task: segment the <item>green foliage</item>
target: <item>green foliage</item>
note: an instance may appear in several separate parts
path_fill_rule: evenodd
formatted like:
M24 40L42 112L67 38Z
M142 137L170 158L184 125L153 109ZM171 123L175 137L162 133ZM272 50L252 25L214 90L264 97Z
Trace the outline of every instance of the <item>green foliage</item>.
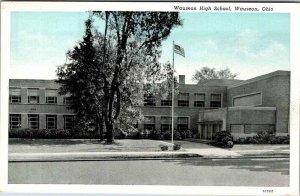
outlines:
M175 143L173 146L173 150L176 151L181 149L181 144Z
M166 145L160 145L161 150L163 151L167 151L168 150L168 146Z
M257 135L250 137L236 139L235 143L242 144L289 144L290 142L290 136L276 136L273 132L269 131L261 131L257 133Z
M140 113L133 106L139 104L143 98L144 84L146 80L149 83L159 82L170 77L165 77L170 71L163 72L163 66L159 63L159 59L161 52L161 42L167 38L174 27L181 25L181 21L178 13L174 12L115 12L107 11L105 12L93 12L95 17L100 17L104 22L104 34L102 29L98 31L92 28L92 19L87 20L86 25L86 31L82 41L71 50L67 55L68 59L66 64L60 66L57 70L58 79L57 82L61 84L61 94L70 93L74 99L72 106L78 117L94 121L101 128L100 124L105 124L105 129L107 133L107 143L112 143L114 133L116 129L126 129L136 123L140 118Z
M232 73L229 68L223 69L222 71L222 69L218 71L214 68L204 67L202 67L200 71L198 70L196 70L194 75L192 77L192 81L202 82L206 80L215 79L233 79L238 75Z
M9 138L22 138L47 139L68 139L72 138L70 131L62 129L45 129L37 130L25 129L21 129L19 130L10 130L9 133Z
M233 138L230 132L225 130L221 131L218 131L215 135L215 142L211 144L219 147L228 148L232 148L234 144L233 143Z
M181 134L177 131L175 131L174 136L174 140L181 140L182 139Z

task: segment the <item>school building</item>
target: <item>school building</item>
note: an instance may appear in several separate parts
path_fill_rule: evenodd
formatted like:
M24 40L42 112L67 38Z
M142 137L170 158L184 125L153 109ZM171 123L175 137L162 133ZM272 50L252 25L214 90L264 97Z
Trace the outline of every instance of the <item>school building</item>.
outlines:
M232 134L235 138L255 135L258 131L269 130L273 131L278 135L285 135L289 134L289 110L290 88L290 71L276 71L271 73L256 77L248 80L218 79L209 80L196 84L186 84L184 75L179 75L179 94L174 96L174 110L173 121L174 129L180 131L188 129L198 133L200 139L213 139L215 133L220 130L230 130ZM70 97L66 96L59 96L58 91L59 85L53 80L40 80L12 79L8 82L10 87L9 94L9 129L72 129L73 125L74 113L69 109ZM137 124L139 130L159 130L164 131L171 130L172 124L172 97L168 96L162 99L161 96L149 95L144 97L144 104L140 107L144 116L144 121Z

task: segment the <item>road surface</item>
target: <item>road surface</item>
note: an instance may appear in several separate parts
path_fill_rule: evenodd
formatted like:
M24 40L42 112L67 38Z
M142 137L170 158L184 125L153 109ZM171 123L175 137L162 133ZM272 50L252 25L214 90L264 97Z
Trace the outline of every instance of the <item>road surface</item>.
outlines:
M82 184L92 184L135 185L185 185L208 186L289 186L289 159L217 159L191 158L193 159L169 160L144 160L110 161L80 161L58 162L10 162L8 167L9 171L8 179L10 184Z

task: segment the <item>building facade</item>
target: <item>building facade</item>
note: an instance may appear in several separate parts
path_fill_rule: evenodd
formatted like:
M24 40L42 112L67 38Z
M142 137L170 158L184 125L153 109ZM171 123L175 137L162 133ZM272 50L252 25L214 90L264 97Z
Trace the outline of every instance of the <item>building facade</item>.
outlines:
M289 132L289 108L290 86L290 71L277 71L271 73L243 81L239 80L217 79L210 80L197 84L185 84L185 76L181 75L179 78L179 93L174 98L174 104L170 95L164 98L149 95L144 97L144 104L140 107L144 116L144 121L138 123L138 130L161 130L162 132L171 130L173 121L174 129L178 131L190 130L195 133L198 133L198 138L211 140L216 132L220 130L230 130L234 137L243 137L251 135L255 135L258 131L271 130L275 132L279 135L287 135ZM26 80L12 79L9 84L10 90L9 125L10 129L72 129L74 116L73 112L69 108L70 98L67 96L62 96L58 95L58 91L59 85L52 80ZM172 117L172 107L174 107L174 114Z

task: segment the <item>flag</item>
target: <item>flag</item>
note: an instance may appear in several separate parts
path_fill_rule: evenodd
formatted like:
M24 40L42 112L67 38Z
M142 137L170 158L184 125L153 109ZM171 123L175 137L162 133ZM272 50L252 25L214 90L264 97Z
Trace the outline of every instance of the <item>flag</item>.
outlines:
M185 53L184 48L181 47L181 46L174 44L174 52L184 57L185 57Z

